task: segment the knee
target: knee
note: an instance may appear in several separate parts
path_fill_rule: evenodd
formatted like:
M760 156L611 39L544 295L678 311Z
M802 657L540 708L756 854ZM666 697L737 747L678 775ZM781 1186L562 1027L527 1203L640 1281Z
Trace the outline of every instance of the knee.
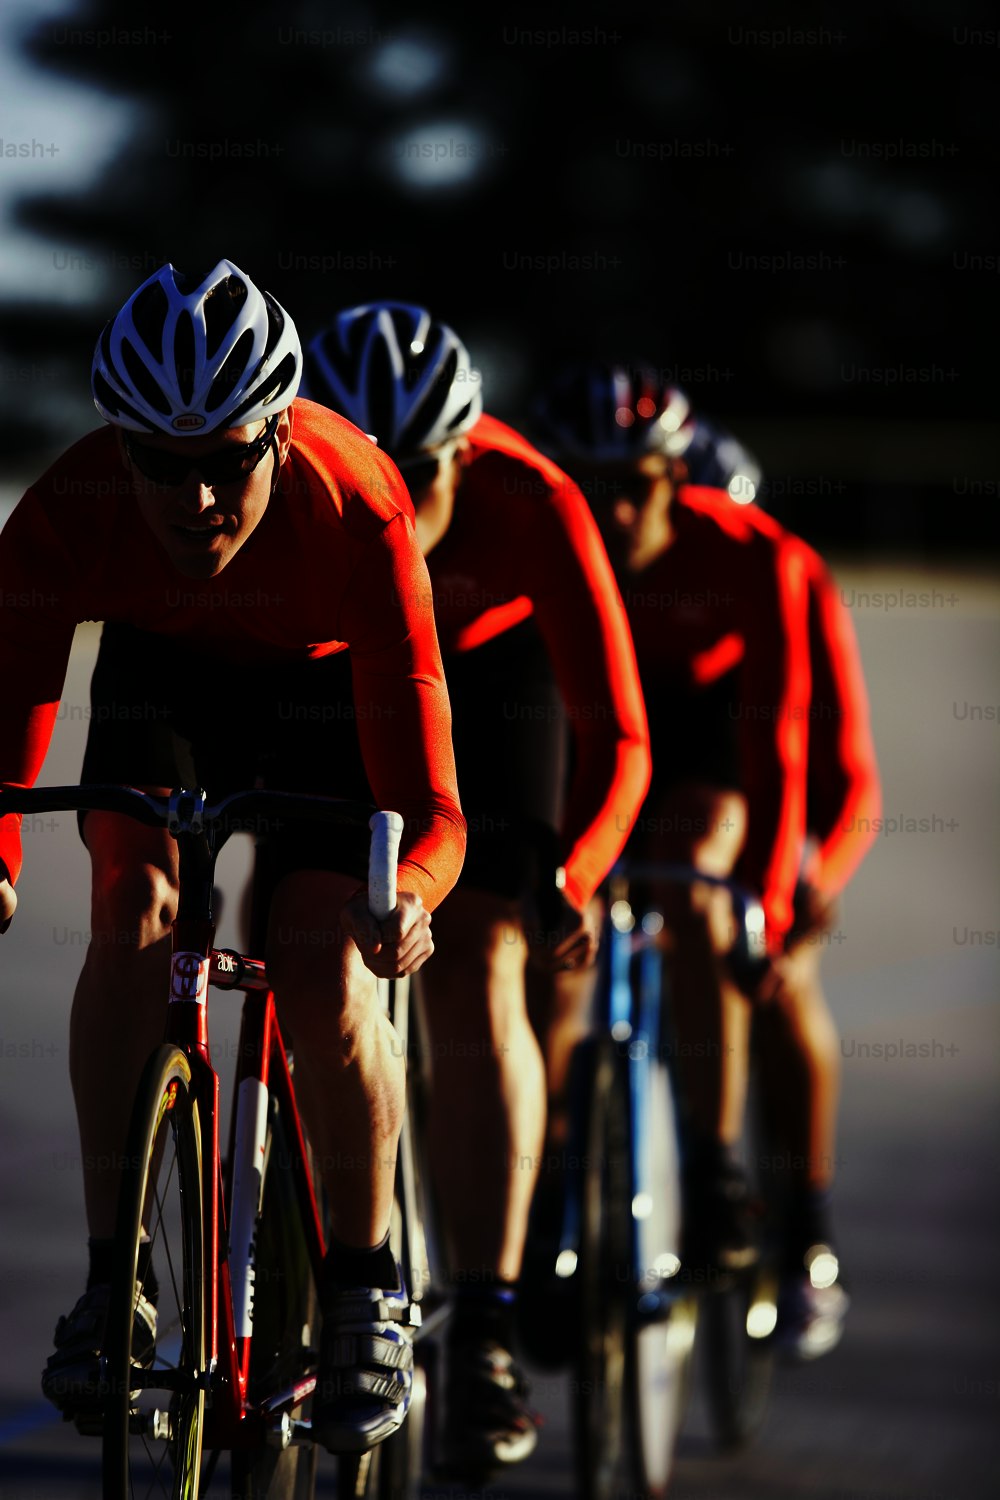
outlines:
M323 963L314 957L286 953L281 959L268 958L268 970L282 1027L294 1037L300 1053L321 1057L325 1064L351 1065L365 1051L380 1015L375 977L359 961L355 966L341 954L337 961Z
M178 888L176 880L171 873L152 863L138 861L133 863L111 862L95 866L92 909L92 948L133 951L151 946L167 937L177 914Z

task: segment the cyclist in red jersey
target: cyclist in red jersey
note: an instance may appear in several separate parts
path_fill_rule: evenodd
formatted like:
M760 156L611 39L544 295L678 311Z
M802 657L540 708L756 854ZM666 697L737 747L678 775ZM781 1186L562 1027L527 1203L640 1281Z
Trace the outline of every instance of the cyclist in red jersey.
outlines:
M545 1066L525 1009L525 971L529 948L541 965L571 968L591 962L597 941L585 918L586 905L620 850L644 796L649 776L648 736L635 660L618 589L594 520L576 486L522 437L483 411L478 376L456 334L418 306L381 302L344 311L308 345L305 377L309 393L354 421L397 460L414 500L418 539L425 554L451 698L460 793L469 824L468 854L460 881L437 928L438 948L424 981L434 1056L432 1158L448 1236L455 1294L445 1426L448 1467L469 1477L526 1457L537 1441L523 1377L512 1357L515 1292L545 1127ZM560 806L567 724L576 763L564 807Z
M838 936L839 897L871 845L881 807L880 782L870 728L867 695L854 629L834 579L820 555L798 538L809 580L809 633L811 677L807 779L807 851L793 901L794 917L781 954L772 960L768 983L770 1003L759 1010L759 1065L769 1133L778 1148L773 1169L788 1207L776 1341L790 1355L808 1358L826 1353L839 1339L848 1305L839 1270L825 1250L835 1254L828 1209L834 1175L840 1072L840 1039L821 987L820 962L827 945Z
M864 855L879 794L863 679L851 625L824 564L813 550L749 503L757 465L736 448L731 470L702 442L690 462L720 488L687 484L687 456L698 425L682 392L664 385L653 370L595 365L567 371L536 408L541 440L589 490L623 589L650 714L654 762L652 789L633 843L644 854L736 877L762 896L769 961L752 984L761 1026L766 1105L789 1167L784 1272L777 1336L791 1351L818 1353L836 1341L847 1303L832 1254L828 1212L839 1073L837 1038L818 980L819 937L831 918L830 903ZM712 899L695 888L687 898L664 892L675 937L673 1006L694 1137L688 1182L691 1258L735 1268L753 1253L743 1213L743 1182L729 1150L741 1131L745 1094L749 1013L718 959L729 945L728 923L711 920ZM580 1026L569 994L555 1010L565 1029ZM565 1058L568 1038L555 1036L549 1052ZM806 833L818 840L818 849L805 860Z
M268 853L273 885L267 958L283 1023L296 1038L296 1082L307 1128L336 1213L321 1295L325 1315L313 1430L333 1451L376 1443L399 1426L408 1408L412 1361L408 1298L388 1243L395 1145L404 1107L404 1062L376 995L376 977L414 972L432 952L430 916L455 882L464 853L464 823L457 795L447 692L410 499L393 466L349 423L296 396L303 364L299 339L289 315L225 259L206 275L187 276L168 264L145 282L106 327L96 347L92 378L95 403L108 425L78 441L28 490L0 535L0 678L3 684L0 780L30 786L48 748L76 623L103 619L83 780L124 781L154 791L204 783L216 797L266 776L281 789L374 798L404 815L396 913L377 924L367 911L363 849L332 854L318 840L277 834ZM80 825L93 865L92 941L75 995L71 1026L71 1072L79 1119L90 1239L90 1272L85 1294L58 1327L42 1388L67 1415L93 1408L107 1302L119 1174L92 1165L119 1159L141 1065L162 1034L162 1001L177 892L177 858L172 839L115 815L91 812ZM0 822L0 920L10 925L20 864L19 818ZM348 1365L341 1325L357 1330L366 1298L372 1339ZM146 1267L137 1321L155 1325L155 1268ZM337 696L353 701L358 734L328 720L326 707Z

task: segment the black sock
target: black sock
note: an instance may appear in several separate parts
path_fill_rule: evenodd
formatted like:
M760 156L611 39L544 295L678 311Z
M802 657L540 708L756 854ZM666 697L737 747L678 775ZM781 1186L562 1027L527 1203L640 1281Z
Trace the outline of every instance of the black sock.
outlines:
M798 1262L812 1245L823 1244L833 1247L833 1242L830 1221L830 1207L832 1194L830 1189L799 1185L791 1190L788 1203L786 1240L789 1257Z
M349 1246L332 1237L324 1261L324 1282L334 1288L371 1287L388 1291L399 1290L399 1276L387 1233L378 1245L368 1248Z
M498 1276L473 1284L461 1281L455 1275L452 1279L453 1312L450 1329L450 1338L455 1342L493 1340L508 1350L512 1348L515 1337L515 1311L518 1283L504 1281Z

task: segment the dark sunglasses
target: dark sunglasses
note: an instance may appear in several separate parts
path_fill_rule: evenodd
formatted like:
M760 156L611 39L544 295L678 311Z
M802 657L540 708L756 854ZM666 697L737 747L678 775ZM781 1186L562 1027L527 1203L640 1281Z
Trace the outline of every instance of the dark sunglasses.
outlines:
M641 501L649 497L653 489L664 477L676 483L677 479L673 470L669 469L663 474L649 474L637 469L626 468L588 473L577 466L572 475L590 504L612 504L619 499L637 500Z
M123 430L123 442L128 459L144 477L157 485L175 487L181 484L194 469L207 487L234 483L246 478L259 464L270 447L280 417L279 413L269 418L263 431L248 444L223 446L195 457L176 452L157 449L136 441L131 433Z

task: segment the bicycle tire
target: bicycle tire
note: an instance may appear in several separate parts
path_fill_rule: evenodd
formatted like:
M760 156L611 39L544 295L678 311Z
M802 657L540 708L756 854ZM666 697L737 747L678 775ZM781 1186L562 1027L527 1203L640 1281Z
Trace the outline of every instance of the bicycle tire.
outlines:
M315 1370L315 1349L319 1324L318 1299L291 1174L286 1168L290 1158L288 1138L275 1095L269 1097L260 1211L255 1237L254 1313L247 1395L251 1403L290 1385ZM231 1469L231 1500L313 1500L319 1452L313 1443L292 1445L283 1450L271 1445L233 1450ZM307 1418L307 1405L294 1415Z
M764 1332L752 1333L751 1329L765 1330L773 1325L778 1280L772 1268L764 1264L752 1274L735 1279L731 1287L707 1291L700 1314L705 1330L708 1407L713 1431L719 1447L732 1451L748 1446L762 1426L768 1410L775 1358L772 1344Z
M398 1143L395 1187L390 1223L390 1246L407 1279L410 1296L420 1302L431 1288L432 1270L437 1258L428 1186L416 1142L426 1110L424 1052L418 1041L418 1016L413 1008L412 980L406 981L408 997L402 1012L406 1021L399 1039L407 1059L407 1105ZM417 1500L423 1482L428 1434L426 1424L429 1382L420 1345L415 1343L410 1406L402 1428L362 1455L341 1455L338 1460L337 1500ZM399 992L384 985L381 998L396 1025L400 1026L391 997Z
M680 1170L673 1091L668 1067L662 1059L652 1059L642 1075L644 1097L633 1116L633 1150L636 1154L635 1187L649 1199L636 1223L640 1279L632 1306L626 1353L626 1385L632 1490L643 1500L661 1500L666 1495L673 1470L677 1438L689 1398L697 1313L697 1298L671 1285L669 1278L679 1267L680 1225Z
M711 1425L718 1447L731 1452L746 1447L761 1429L768 1411L776 1354L770 1336L777 1318L776 1205L762 1173L751 1172L750 1188L756 1199L757 1238L761 1257L755 1267L707 1289L701 1311L705 1324L707 1398ZM747 1111L747 1137L751 1146L750 1157L760 1165L766 1140L755 1075L752 1068Z
M102 1454L104 1500L130 1500L135 1493L179 1500L197 1500L200 1488L206 1369L206 1326L204 1292L203 1174L200 1125L188 1059L180 1049L165 1043L151 1055L141 1079L129 1129L119 1203L105 1354L105 1404ZM133 1315L136 1304L137 1271L144 1224L148 1226L154 1268L159 1278L156 1349L151 1367L138 1377L132 1362ZM169 1397L165 1412L156 1402L157 1394Z
M420 1045L419 1016L416 988L412 977L392 986L393 1003L390 1011L407 1059L407 1105L398 1143L395 1191L390 1227L390 1242L398 1263L403 1267L412 1300L420 1302L433 1293L432 1280L438 1280L432 1204L420 1146L426 1118L426 1090L428 1083L424 1062L426 1053ZM421 1490L429 1437L427 1426L428 1375L419 1336L415 1341L410 1405L402 1428L373 1449L367 1492L381 1500L417 1500ZM396 1000L403 1001L400 1015Z
M579 1342L571 1386L575 1469L581 1500L609 1500L616 1490L625 1460L625 1387L632 1275L630 1234L629 1135L628 1081L625 1060L603 1036L589 1044L589 1095L587 1145L583 1167L581 1232L578 1268L580 1307Z

